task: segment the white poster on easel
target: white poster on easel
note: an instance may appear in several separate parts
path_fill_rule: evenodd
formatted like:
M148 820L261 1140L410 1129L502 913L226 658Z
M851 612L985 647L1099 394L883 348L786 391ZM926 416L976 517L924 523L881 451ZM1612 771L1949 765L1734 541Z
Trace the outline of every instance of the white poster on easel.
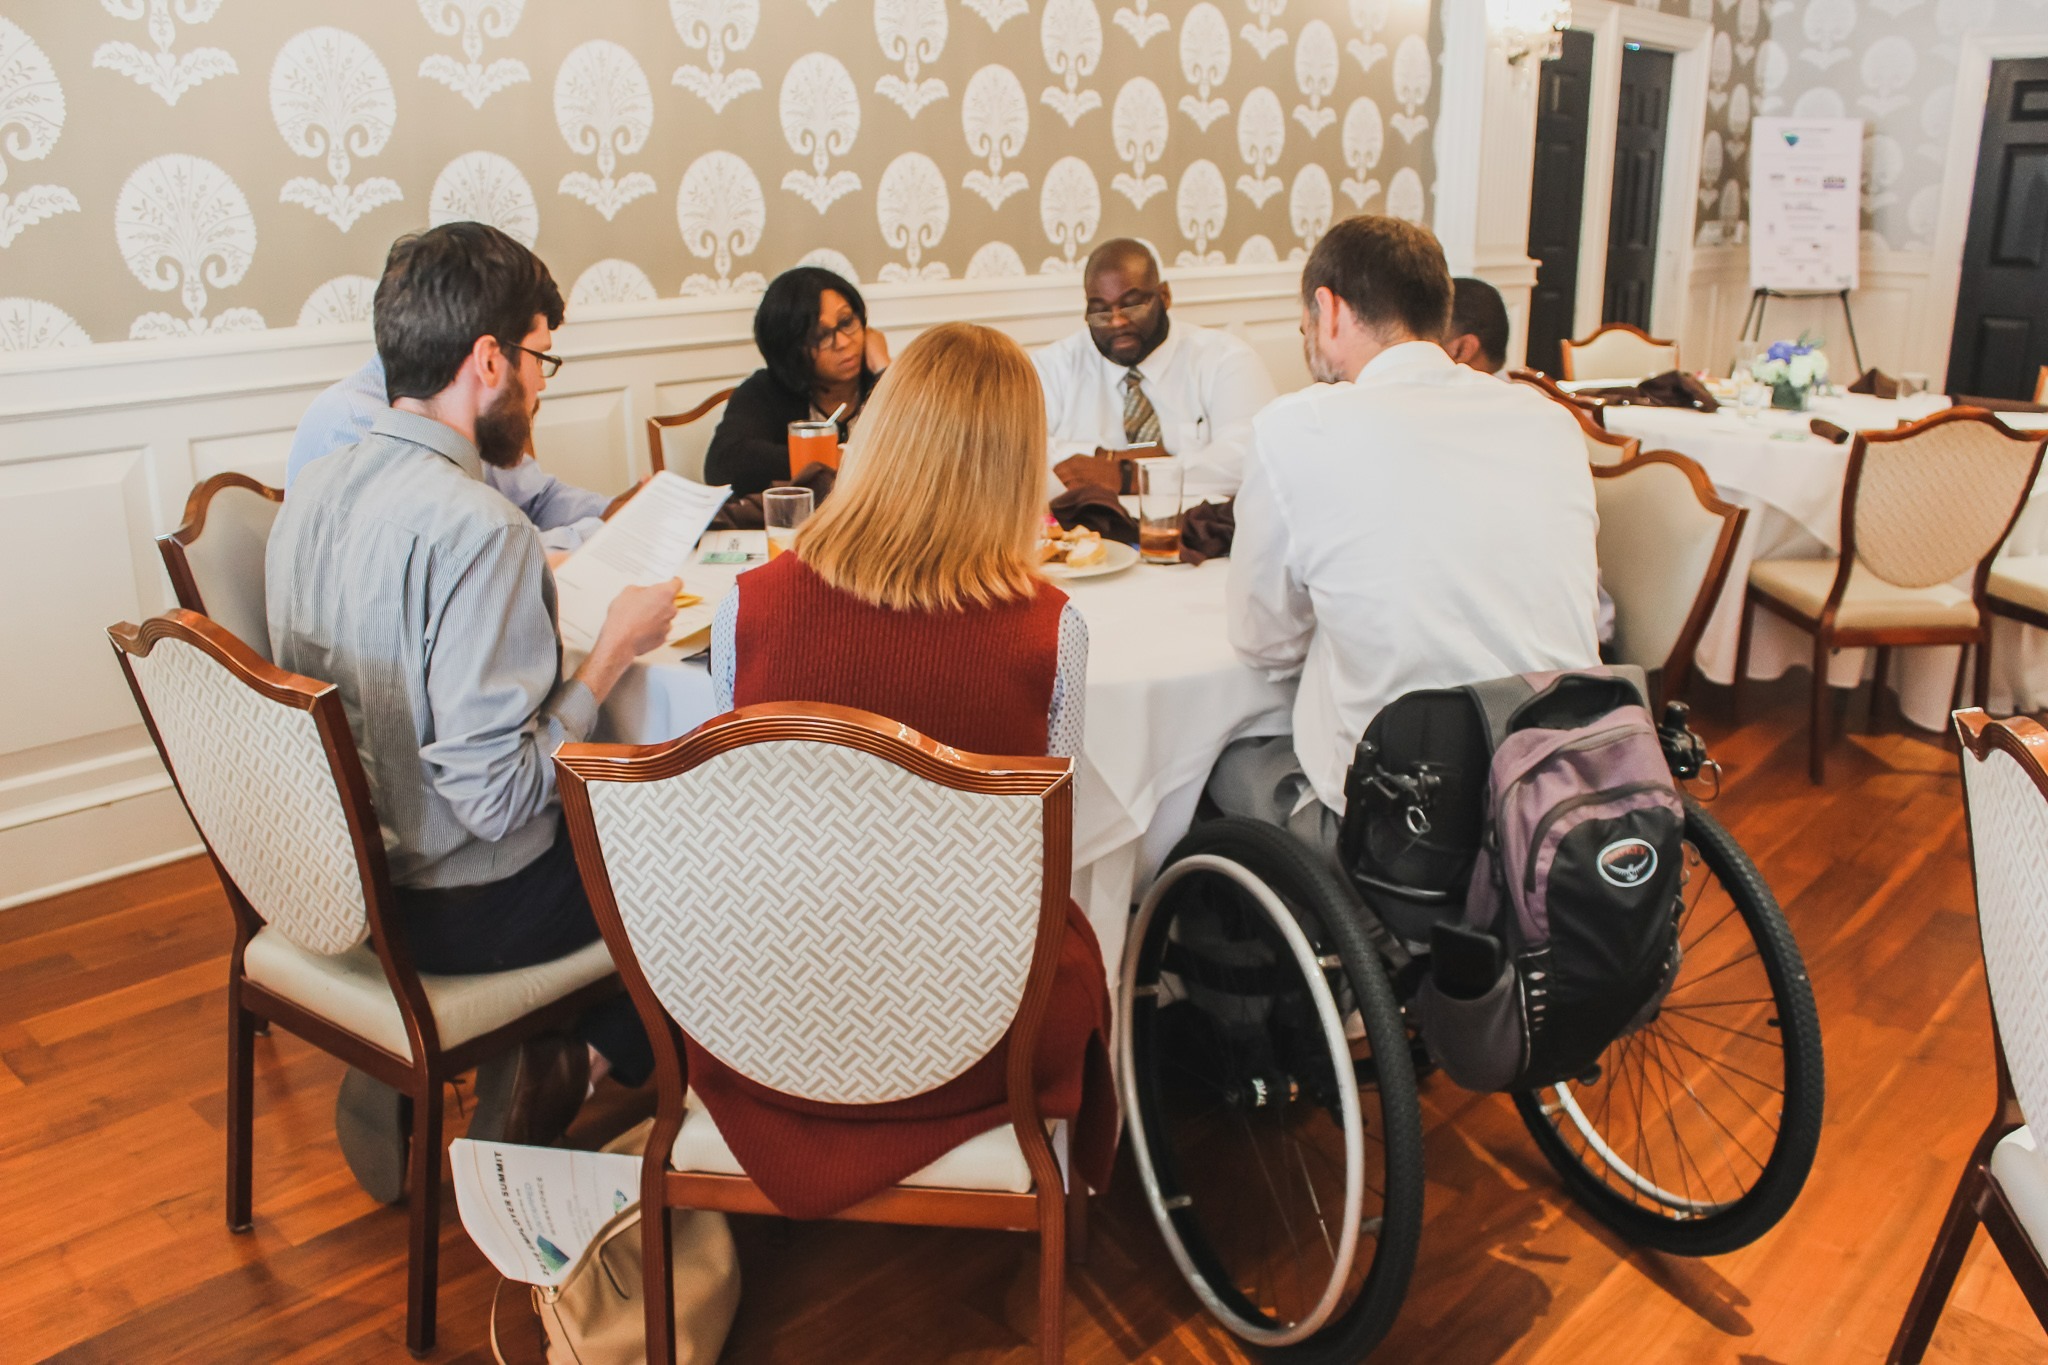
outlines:
M1856 289L1859 282L1860 192L1863 120L1851 118L1762 117L1753 121L1751 146L1750 251L1752 289L1791 292L1833 292Z

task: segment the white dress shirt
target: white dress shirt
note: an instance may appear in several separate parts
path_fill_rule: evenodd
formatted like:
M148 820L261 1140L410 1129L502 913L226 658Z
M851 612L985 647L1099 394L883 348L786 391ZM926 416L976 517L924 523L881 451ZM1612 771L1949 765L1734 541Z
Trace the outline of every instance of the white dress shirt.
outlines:
M1186 465L1188 491L1207 494L1235 494L1241 481L1254 417L1276 394L1264 364L1246 343L1228 332L1174 321L1164 342L1137 365L1141 388L1159 418L1162 446ZM1086 328L1033 353L1046 396L1051 464L1101 448L1114 449L1127 445L1123 423L1126 368L1100 354Z
M1433 342L1391 346L1367 364L1353 383L1318 386L1282 398L1259 414L1236 515L1228 588L1229 637L1242 658L1276 677L1302 675L1292 719L1296 756L1321 802L1342 813L1344 774L1364 729L1382 707L1411 690L1459 685L1525 672L1596 665L1596 512L1584 442L1571 416L1539 393L1457 365Z

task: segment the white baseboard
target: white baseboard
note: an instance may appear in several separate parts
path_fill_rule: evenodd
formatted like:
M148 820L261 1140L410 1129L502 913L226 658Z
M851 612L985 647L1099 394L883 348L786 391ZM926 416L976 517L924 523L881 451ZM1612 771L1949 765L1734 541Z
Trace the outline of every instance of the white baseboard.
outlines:
M205 852L176 794L166 782L157 791L84 806L53 817L0 830L0 911Z

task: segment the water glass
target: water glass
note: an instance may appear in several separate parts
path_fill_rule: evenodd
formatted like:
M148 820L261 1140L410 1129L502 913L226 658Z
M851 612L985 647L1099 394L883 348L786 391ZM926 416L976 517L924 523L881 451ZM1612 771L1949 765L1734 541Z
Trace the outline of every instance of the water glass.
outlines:
M1756 421L1771 401L1771 390L1769 386L1746 376L1738 376L1737 404L1739 416L1746 420Z
M798 487L774 487L763 492L763 512L770 560L793 546L797 531L813 512L814 500L811 489Z
M1139 508L1139 550L1145 561L1156 563L1176 563L1180 556L1181 521L1184 498L1184 467L1178 459L1162 457L1135 462Z

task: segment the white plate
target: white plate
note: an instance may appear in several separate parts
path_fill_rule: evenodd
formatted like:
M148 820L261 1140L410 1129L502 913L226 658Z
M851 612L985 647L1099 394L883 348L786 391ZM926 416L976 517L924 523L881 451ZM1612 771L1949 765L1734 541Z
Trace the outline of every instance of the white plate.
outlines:
M1127 569L1139 561L1140 555L1135 547L1115 541L1105 540L1106 556L1101 562L1074 569L1063 564L1047 564L1042 567L1047 577L1056 580L1069 580L1111 575Z

